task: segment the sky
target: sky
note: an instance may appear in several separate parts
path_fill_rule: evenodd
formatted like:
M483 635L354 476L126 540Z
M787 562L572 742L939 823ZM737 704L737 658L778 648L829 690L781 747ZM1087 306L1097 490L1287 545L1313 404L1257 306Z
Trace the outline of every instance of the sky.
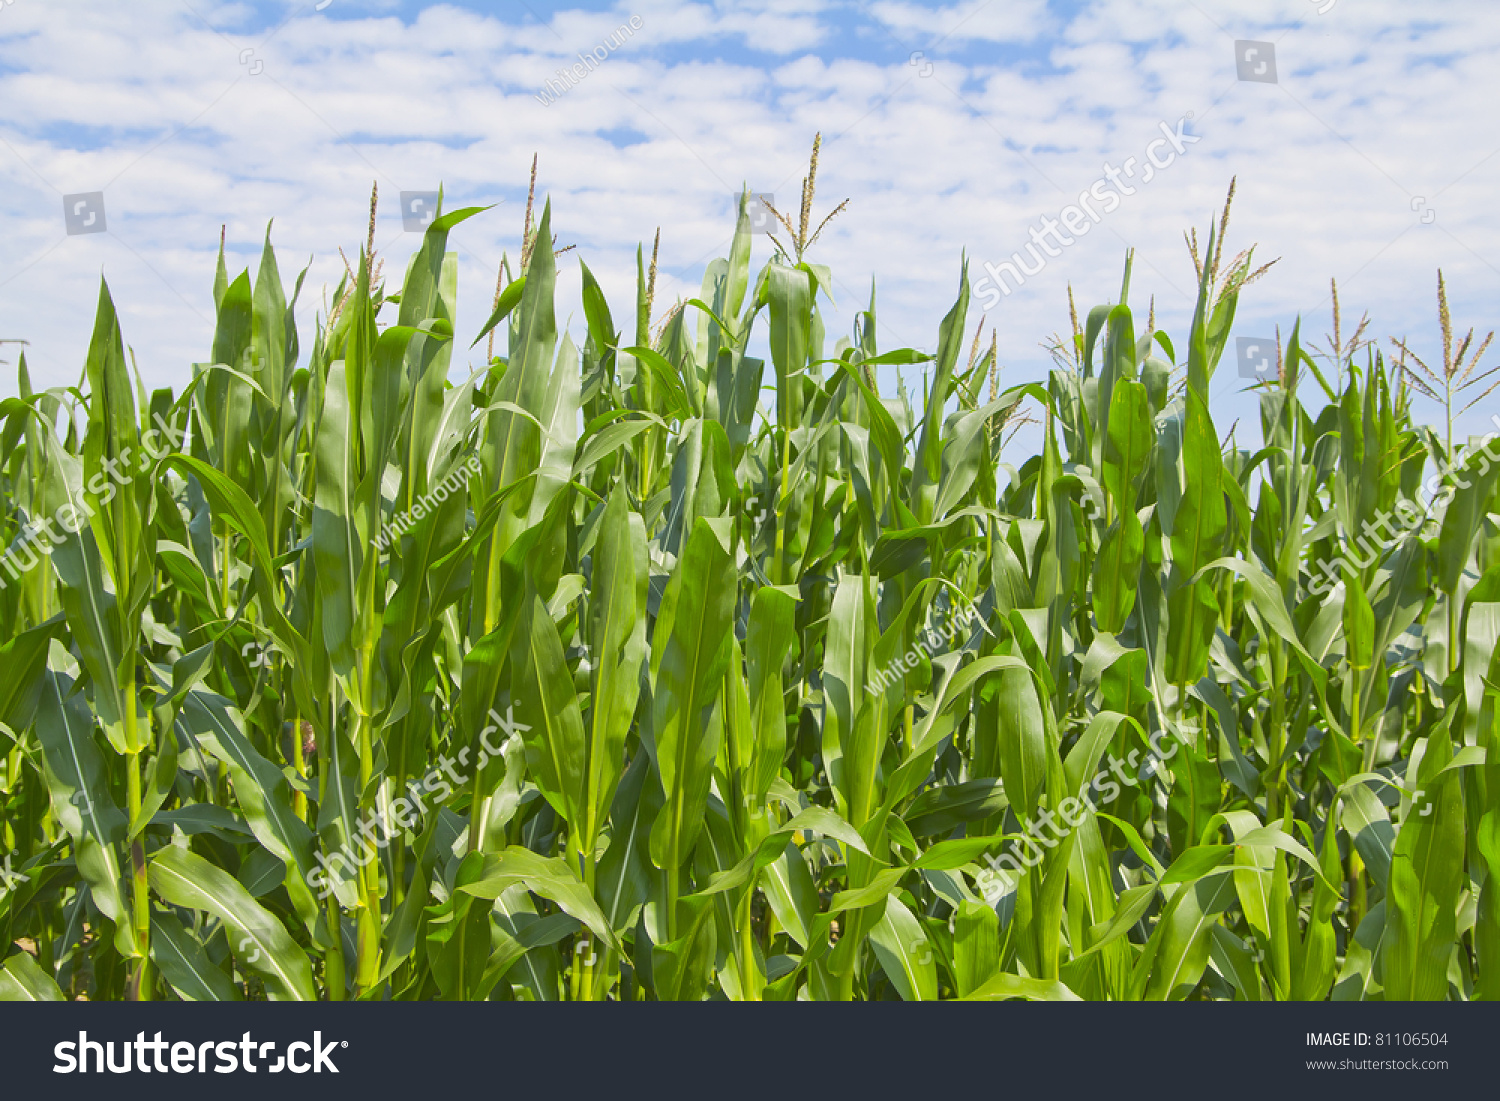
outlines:
M1129 301L1184 349L1196 286L1183 232L1205 231L1237 179L1227 250L1280 261L1242 295L1233 335L1268 342L1301 319L1306 343L1331 332L1330 280L1337 280L1345 340L1364 312L1381 347L1400 336L1429 363L1441 362L1435 284L1442 269L1458 333L1495 327L1500 231L1493 204L1500 176L1500 9L1488 1L1421 5L1380 0L958 0L652 0L427 4L417 1L0 0L0 339L24 341L33 387L74 385L81 371L103 273L146 386L182 386L213 344L212 276L222 226L232 272L256 265L268 223L287 286L309 265L298 317L305 345L344 264L364 243L371 183L379 187L376 245L394 285L421 237L403 229L399 193L443 189L445 207L496 204L452 233L460 261L459 348L484 324L502 255L517 261L532 155L539 194L551 200L559 257L558 318L582 341L579 256L599 278L618 321L631 313L636 248L662 229L658 307L699 294L705 264L729 250L735 194L744 186L795 212L814 133L823 134L814 219L849 199L807 256L833 269L833 300L823 306L831 346L877 290L879 347L933 350L966 257L975 291L968 329L994 326L1006 385L1045 378L1048 336L1068 328L1068 287L1082 312L1118 297L1126 248L1136 249ZM1212 413L1248 445L1258 440L1257 406L1231 344L1213 380ZM0 395L15 394L18 344L0 346ZM1479 433L1500 410L1499 390L1459 422ZM754 268L772 256L767 237L755 237ZM1418 414L1436 424L1442 410L1421 402Z

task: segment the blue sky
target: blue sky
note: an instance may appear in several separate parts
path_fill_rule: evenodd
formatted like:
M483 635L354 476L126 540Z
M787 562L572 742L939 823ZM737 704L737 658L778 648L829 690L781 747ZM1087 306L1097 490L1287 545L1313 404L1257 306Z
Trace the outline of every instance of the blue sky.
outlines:
M212 343L212 264L222 224L234 263L253 265L269 220L287 281L311 260L300 316L305 334L342 261L362 244L371 181L382 193L376 245L397 278L417 238L402 231L396 194L444 186L450 203L499 203L453 236L460 256L460 335L483 323L501 254L516 257L532 153L561 244L576 244L621 317L631 299L635 247L663 226L661 303L697 295L705 262L727 250L732 192L743 183L793 208L813 133L823 132L818 210L851 200L809 257L834 269L836 303L824 307L831 340L845 333L877 280L882 347L932 347L967 254L973 281L1018 253L1030 271L1032 233L1133 157L1139 169L1164 128L1197 138L1109 209L990 309L1008 382L1042 378L1050 362L1041 342L1066 326L1069 285L1081 311L1117 295L1125 248L1137 248L1131 298L1183 346L1194 280L1181 232L1207 225L1234 176L1239 180L1229 246L1281 261L1243 296L1235 334L1269 338L1298 318L1318 342L1329 329L1329 279L1338 279L1346 335L1368 310L1371 337L1407 336L1424 357L1437 355L1436 269L1444 270L1458 330L1492 328L1500 282L1500 231L1492 205L1500 170L1500 20L1478 2L1423 7L1380 0L1110 0L1094 3L1035 0L802 0L542 3L278 2L15 0L0 18L0 338L23 338L35 385L71 385L79 376L101 270L108 279L146 384L181 386ZM535 98L542 83L635 15L640 26L592 72L546 106ZM1255 406L1227 357L1214 382L1214 416L1254 443ZM103 192L107 232L67 235L62 195ZM1238 79L1237 40L1273 43L1278 82ZM560 315L582 331L574 253L561 258ZM0 393L14 393L15 345L0 346ZM1463 423L1478 432L1500 405L1489 399Z

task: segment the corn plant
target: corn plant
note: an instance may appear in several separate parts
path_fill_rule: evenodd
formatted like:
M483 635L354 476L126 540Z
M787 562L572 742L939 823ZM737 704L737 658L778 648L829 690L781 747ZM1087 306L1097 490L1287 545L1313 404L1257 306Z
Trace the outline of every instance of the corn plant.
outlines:
M621 323L583 262L583 344L557 326L551 204L527 217L517 273L505 263L485 329L454 353L458 262L447 241L478 209L435 218L395 291L368 243L312 324L300 327L268 235L256 275L216 270L214 343L183 392L144 389L104 285L80 385L35 392L20 354L16 397L3 401L0 724L2 998L661 1000L934 999L1482 999L1500 996L1499 551L1495 461L1413 421L1411 371L1357 338L1315 355L1295 325L1258 397L1263 445L1253 453L1220 436L1208 400L1253 258L1223 259L1229 205L1193 254L1199 291L1183 348L1132 309L1128 259L1118 300L1072 316L1045 381L999 388L999 349L970 318L967 270L931 353L877 347L875 293L848 337L830 338L822 312L832 275L809 257L815 162L790 244L756 272L743 201L729 255L707 265L700 294L656 316L654 252ZM1014 456L1014 425L1036 418L1040 453ZM502 344L465 378L456 358Z

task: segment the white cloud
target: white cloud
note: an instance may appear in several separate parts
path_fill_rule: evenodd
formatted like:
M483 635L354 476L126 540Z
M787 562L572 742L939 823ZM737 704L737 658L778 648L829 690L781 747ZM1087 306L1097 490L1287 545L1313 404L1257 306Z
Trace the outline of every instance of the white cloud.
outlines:
M663 226L662 300L697 293L704 261L728 248L730 193L744 182L793 208L813 131L824 132L818 209L853 200L815 250L838 278L829 339L845 333L877 277L883 344L930 345L955 292L961 252L979 268L1025 247L1030 227L1058 210L1189 110L1201 141L991 313L1012 378L1038 377L1048 361L1037 342L1067 324L1066 285L1073 282L1082 309L1116 295L1126 245L1138 248L1131 298L1142 307L1154 294L1159 322L1183 345L1193 279L1180 232L1206 226L1232 175L1240 177L1230 248L1260 241L1259 256L1284 258L1242 301L1236 333L1262 336L1302 315L1313 334L1326 330L1328 278L1338 277L1346 317L1370 309L1377 335L1409 333L1419 349L1435 345L1434 270L1444 267L1458 324L1489 326L1500 240L1490 204L1500 166L1500 126L1494 115L1500 30L1476 10L1414 9L1389 2L1260 5L1109 0L1054 26L1043 4L874 5L888 31L847 37L860 9L795 3L715 4L654 0L605 12L557 11L538 24L435 5L415 19L295 17L273 37L247 33L249 9L196 3L210 27L183 8L78 0L66 9L20 0L0 16L0 226L0 337L26 337L35 384L72 384L79 374L102 267L149 385L181 384L212 343L210 281L221 222L239 264L253 264L268 220L288 279L314 256L300 318L309 332L312 304L364 238L368 187L378 179L383 203L377 242L398 274L417 238L401 232L395 193L445 185L451 203L504 203L453 234L461 265L460 337L483 323L501 252L516 254L531 153L540 152L539 188L552 197L559 243L576 243L622 319L632 303L635 247ZM642 29L549 107L533 98L543 80L637 13ZM110 233L64 237L61 194L104 189ZM1276 42L1280 85L1238 82L1232 48L1236 37ZM1256 419L1227 362L1217 378L1218 416ZM559 312L580 325L574 253L563 259ZM972 47L985 43L1031 43L1030 61L1004 65ZM944 36L928 76L895 46ZM620 148L600 133L642 137Z
M960 3L935 7L901 0L879 0L867 7L871 15L900 35L921 36L923 41L941 40L956 43L971 40L1018 43L1032 41L1054 22L1048 15L1046 0L964 0Z

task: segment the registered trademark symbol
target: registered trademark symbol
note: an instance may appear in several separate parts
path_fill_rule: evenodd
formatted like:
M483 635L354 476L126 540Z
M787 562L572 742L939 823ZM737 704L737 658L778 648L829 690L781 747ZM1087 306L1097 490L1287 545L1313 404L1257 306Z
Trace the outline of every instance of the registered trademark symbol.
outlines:
M348 1042L349 1041L345 1040L341 1042L341 1046L345 1048L349 1047L348 1046Z

